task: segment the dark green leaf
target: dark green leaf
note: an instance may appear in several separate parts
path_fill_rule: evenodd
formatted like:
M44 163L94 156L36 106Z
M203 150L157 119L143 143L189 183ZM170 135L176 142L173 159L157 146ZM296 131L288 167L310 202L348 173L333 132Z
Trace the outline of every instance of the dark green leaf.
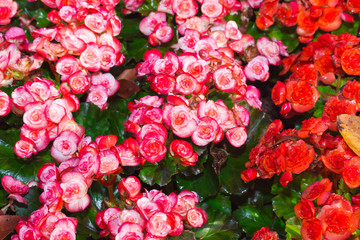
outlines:
M197 192L201 200L200 201L208 197L215 196L219 188L219 182L217 177L210 165L207 165L203 173L200 175L193 177L177 176L176 179L178 186L180 190L188 190Z
M93 182L90 188L89 189L88 193L90 197L91 201L91 203L98 211L102 210L102 204L105 199L106 196L108 196L108 192L105 186L101 184L101 183L97 181L93 181Z
M270 29L269 35L271 39L270 40L274 37L277 40L281 40L284 45L288 47L287 50L287 52L292 52L296 49L299 44L299 40L298 40L296 32L289 32L288 28L281 29L276 25Z
M8 202L7 198L7 194L5 190L0 190L0 207L1 207L7 204Z
M168 240L196 240L195 235L195 233L191 231L187 230L185 230L178 236L171 237L173 236L168 237Z
M85 128L85 135L90 136L94 141L97 136L106 135L109 129L110 123L109 125L109 120L110 116L108 111L106 110L101 110L95 105L89 102L85 102L87 103L81 103L80 108L75 114L74 112L74 118L77 123Z
M157 8L159 4L160 1L156 0L147 0L138 8L138 12L145 16L149 15L150 12L157 12Z
M149 44L147 39L145 38L135 38L133 42L129 42L127 46L128 56L132 58L134 58L135 61L139 61L143 59L143 56L146 51L149 50Z
M45 9L40 8L38 9L37 9L35 13L36 15L36 26L39 28L43 28L48 26L51 22L49 21L47 11L43 10Z
M24 215L28 216L33 212L38 209L42 205L39 200L39 197L43 190L37 187L33 187L31 188L30 188L28 193L27 194L23 196L27 201L28 203L27 205L15 203L14 205L16 212L17 215Z
M248 237L252 236L254 233L262 227L271 226L273 221L273 213L271 207L272 206L264 206L261 208L249 205L241 207L234 212L235 219L237 220L240 228L242 228Z
M75 217L78 219L78 223L76 231L76 239L78 240L99 239L100 237L96 228L95 217L97 213L95 209L90 205L88 208L78 213L70 215L70 216Z
M226 196L219 194L217 197L201 204L200 207L204 209L208 214L208 220L206 224L202 227L196 229L196 235L197 239L212 240L224 239L229 240L233 240L238 239L238 231L236 222L231 216L231 203L228 196Z
M121 30L120 37L121 37L127 40L134 40L134 38L140 38L138 37L145 38L147 37L141 33L139 29L140 18L135 18L127 19L129 18L124 18L122 21L122 26L123 26Z
M286 219L288 219L294 216L295 216L294 207L298 202L300 200L300 196L298 193L288 189L285 189L284 191L273 198L273 209L278 217L283 217Z
M150 185L158 184L160 186L164 186L168 184L171 180L172 176L177 173L176 165L174 161L169 157L168 156L156 164L148 163L144 165L140 172L139 176L142 181Z
M289 219L286 222L285 230L286 234L286 239L288 240L297 239L301 239L301 235L300 231L301 227L301 219L300 221L297 217L293 217Z
M266 36L266 32L260 31L257 27L255 23L256 22L250 21L248 25L247 32L247 34L251 35L255 40L256 42L260 37L265 36Z

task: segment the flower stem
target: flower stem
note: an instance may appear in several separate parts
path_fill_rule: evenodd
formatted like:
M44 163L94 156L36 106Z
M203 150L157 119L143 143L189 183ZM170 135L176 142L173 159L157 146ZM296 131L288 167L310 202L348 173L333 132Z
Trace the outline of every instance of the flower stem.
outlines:
M114 186L111 185L107 186L107 187L109 194L109 201L113 204L115 204L113 187Z

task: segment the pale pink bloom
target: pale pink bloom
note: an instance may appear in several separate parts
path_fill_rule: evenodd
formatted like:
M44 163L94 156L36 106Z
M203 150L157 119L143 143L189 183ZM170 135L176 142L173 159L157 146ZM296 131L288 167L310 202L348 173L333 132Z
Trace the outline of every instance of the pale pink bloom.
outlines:
M97 174L100 175L108 175L116 172L119 168L119 160L117 155L114 151L110 150L104 150L100 152L99 151L98 156L97 156L100 162L100 166Z
M186 219L189 224L193 227L200 227L204 225L207 221L208 219L208 215L205 210L204 210L200 208L196 207L189 210L188 211L186 215Z
M155 31L155 27L156 28L158 24L165 23L166 25L166 14L161 12L156 12L158 13L151 12L148 16L142 19L139 25L139 29L144 35L148 36Z
M204 15L210 18L215 18L219 17L222 13L224 9L222 8L224 8L220 3L218 0L204 0L203 4L202 2L201 10Z
M249 105L256 108L261 109L262 101L261 103L260 96L260 91L255 87L250 85L248 86L247 87L247 91L245 97L245 99Z
M190 18L196 15L198 11L198 7L197 3L193 0L173 0L172 3L172 11L177 14L178 17L184 19Z
M0 116L4 116L8 114L11 110L12 106L12 102L9 96L4 92L3 93L0 89Z
M245 128L245 127L240 126L242 127L237 127L229 129L226 133L226 136L231 145L232 145L235 147L239 147L241 146L246 142L247 138L247 132Z
M154 214L153 214L148 221L146 227L147 232L152 235L161 238L165 238L169 233L172 229L171 225L170 225L168 220L169 216L166 213L158 212Z
M118 186L119 194L124 197L127 198L132 198L136 196L140 193L141 189L141 185L140 181L137 177L133 176L131 176L127 178L123 178L119 183Z
M217 122L213 118L206 116L205 117L199 118L199 121L197 125L196 129L191 136L194 143L199 146L204 146L213 141L214 141L218 134L220 130L220 128Z
M77 12L76 8L69 6L63 6L59 11L59 17L64 21L68 23L72 21L75 21Z
M193 93L196 87L196 79L191 75L187 73L184 73L177 76L176 81L175 90L179 93L185 95L187 95Z
M181 105L173 107L169 113L170 124L173 132L176 135L183 138L189 137L193 134L197 127L196 128L197 124L195 117L188 107L183 105ZM164 116L164 120L165 118L167 116Z
M244 71L247 79L251 81L260 80L258 81L263 81L263 82L268 80L270 74L269 73L269 62L267 58L263 56L258 56L254 58L245 66Z
M226 65L222 65L214 71L213 76L214 81L215 80L215 87L222 91L232 93L230 92L234 92L237 88L237 82L234 77L233 74L233 73Z
M144 239L143 228L139 225L140 224L127 222L122 224L119 230L119 233L116 235L115 240L142 240Z
M225 36L229 39L236 40L240 40L242 36L242 34L238 28L238 27L235 21L230 21L226 23L225 30Z
M51 148L51 155L56 161L61 162L65 161L71 158L73 154L77 151L77 146L80 140L79 136L75 133L71 131L64 131L60 133L60 134L55 140L52 147Z
M107 27L108 23L101 13L95 13L93 14L87 15L84 22L85 22L85 25L91 30L99 34L105 31Z
M0 25L6 25L10 23L11 22L11 18L16 14L18 8L18 4L14 1L10 0L3 0L1 1L0 2L0 8L2 13L0 17Z
M96 43L88 43L86 49L81 53L80 58L80 64L85 68L90 71L94 71L95 72L100 70L101 64L101 51L99 47Z

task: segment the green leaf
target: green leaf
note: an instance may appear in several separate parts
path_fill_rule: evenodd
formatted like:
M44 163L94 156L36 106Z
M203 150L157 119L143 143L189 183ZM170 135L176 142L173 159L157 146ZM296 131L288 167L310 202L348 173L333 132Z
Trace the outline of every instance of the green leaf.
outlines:
M79 213L71 214L70 217L74 217L78 219L78 224L76 230L76 239L79 240L99 239L100 237L96 228L95 215L96 217L97 211L90 205L89 207Z
M41 8L40 8L35 11L36 18L36 27L41 28L47 27L51 22L49 21L48 16L48 12Z
M296 49L299 44L299 41L296 32L291 32L290 33L289 28L285 28L281 29L276 25L271 28L270 29L269 35L272 40L273 36L277 40L281 40L284 45L288 47L287 50L288 52L292 52Z
M252 108L250 112L250 117L251 121L248 128L248 138L246 144L241 149L235 148L233 155L228 157L226 164L226 166L221 169L219 179L222 187L222 191L228 194L243 195L247 190L247 189L240 177L241 173L245 168L245 164L248 160L249 156L249 153L253 147L257 145L258 141L265 131L267 127L270 123L269 116L265 113L257 109Z
M313 114L313 116L316 118L318 118L322 116L322 114L324 107L324 103L320 100L318 101L317 101L311 111L315 112Z
M297 192L287 189L284 190L284 191L273 198L273 209L278 217L288 219L294 216L295 216L294 207L298 202L300 200L300 196Z
M40 194L44 191L43 190L37 187L34 187L30 188L28 193L27 194L23 196L27 201L28 203L27 205L15 203L14 205L16 212L17 215L24 215L28 216L33 212L38 209L39 209L42 204L40 203L39 198Z
M191 231L187 230L183 231L179 236L171 236L166 239L170 240L196 240L195 235L195 233Z
M36 180L36 175L39 168L45 163L55 161L51 158L49 150L45 150L41 152L37 155L33 155L33 156L27 159L22 159L16 156L14 152L14 146L17 141L20 140L20 129L11 129L0 132L0 161L1 165L0 170L0 178L5 175L9 175L17 179L27 183L32 180Z
M137 62L143 59L143 56L146 51L149 50L149 44L147 39L145 38L135 38L134 41L128 43L127 47L128 55L129 57L134 59Z
M80 107L78 111L74 113L74 118L77 123L85 128L85 134L89 136L90 136L94 141L97 136L106 135L109 129L110 124L109 123L109 117L110 119L109 112L106 110L101 110L95 105L89 102L85 102L87 103L81 103Z
M171 180L172 176L177 173L176 165L174 161L168 156L159 162L154 164L150 163L146 163L140 171L140 172L139 176L142 181L150 185L158 184L160 186L164 186L168 184Z
M91 203L97 211L103 210L102 209L102 204L105 199L106 196L108 196L108 192L105 186L101 184L101 183L97 181L93 181L93 182L91 186L88 191L89 197L90 195Z
M156 12L160 1L156 0L147 0L138 8L138 12L145 16L149 15L150 12Z
M260 37L265 36L266 36L266 32L260 31L257 27L255 23L256 22L250 21L248 25L247 32L247 34L252 35L256 42Z
M286 239L288 240L297 239L301 239L301 232L300 234L301 226L301 219L300 221L297 217L293 217L289 219L286 222L285 230L286 234Z
M120 33L120 37L125 39L127 40L131 40L131 41L135 38L147 38L140 32L139 28L139 24L141 19L137 18L133 18L129 19L130 18L124 18L122 21L122 26L123 26Z
M199 207L203 208L208 214L208 220L206 224L200 228L196 229L196 239L213 240L224 239L229 240L233 240L238 239L238 235L237 231L238 231L236 222L231 216L231 203L229 197L220 194L215 198L203 203Z
M197 176L193 177L187 177L178 175L176 178L177 183L180 190L188 190L197 192L199 196L201 201L208 197L214 196L218 192L219 186L219 182L217 177L214 171L208 163L203 173Z
M1 207L7 204L8 202L6 195L7 195L6 191L4 190L0 190L0 207Z
M241 227L248 237L252 236L254 233L262 227L271 226L273 221L273 213L271 208L272 207L268 205L261 208L249 205L240 208L235 211L234 214L235 218L238 222L240 229Z

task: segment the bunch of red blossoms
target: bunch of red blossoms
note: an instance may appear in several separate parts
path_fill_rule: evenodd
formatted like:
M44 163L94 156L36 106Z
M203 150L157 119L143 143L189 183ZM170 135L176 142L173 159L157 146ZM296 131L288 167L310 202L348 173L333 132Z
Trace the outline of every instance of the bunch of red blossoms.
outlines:
M349 238L352 233L356 231L360 219L359 211L360 209L357 200L358 196L356 195L352 197L353 205L345 198L335 193L331 193L332 183L329 179L325 178L315 182L307 187L301 195L301 200L294 206L295 213L298 218L302 219L301 234L302 238L306 240L321 240L325 234L325 239L334 240L344 240ZM314 203L316 199L317 206L316 208Z
M141 240L160 239L166 238L168 235L173 236L178 236L183 232L184 226L188 228L195 227L201 227L208 219L207 213L202 209L195 206L200 199L195 192L187 191L182 191L177 195L174 193L167 195L158 190L145 191L145 193L141 193L141 186L139 180L135 177L128 177L120 182L118 186L119 192L122 198L126 200L126 205L124 209L117 207L112 207L97 213L95 220L98 226L103 229L100 233L101 236L106 236L110 234L111 239L128 239L131 237Z
M276 232L270 232L270 231L269 227L262 227L261 229L255 232L251 240L278 240L279 238L278 233Z
M313 40L313 36L318 29L328 32L338 29L341 26L342 20L348 22L354 22L354 17L350 13L360 13L360 6L357 0L349 0L345 2L344 0L328 0L322 1L318 0L292 1L288 2L276 0L267 0L263 1L255 0L248 0L249 4L254 8L259 8L259 15L256 20L256 24L258 28L263 30L266 29L274 24L275 20L280 24L287 27L297 26L296 31L300 42L307 43Z
M272 99L275 104L281 107L280 113L286 117L290 117L298 113L302 113L311 109L317 101L319 97L319 93L317 89L320 80L324 85L330 85L340 78L346 75L360 75L360 67L356 59L360 58L360 53L357 48L360 39L350 34L345 34L339 35L323 34L315 41L310 43L300 52L296 55L292 55L283 60L284 68L282 73L286 73L290 69L292 73L285 83L278 81L275 85L272 91ZM356 98L356 92L358 87L356 82L350 84L348 81L346 92L355 92L353 93L345 93L345 95L338 95L336 103L334 98L329 99L330 105L339 105L339 108L349 108L342 113L354 114L358 108L354 102ZM332 122L334 122L333 117L330 117ZM332 126L330 130L336 130Z
M360 173L360 159L346 144L341 136L334 137L325 131L332 125L328 117L322 117L320 118L313 118L303 121L301 128L300 130L290 129L282 131L282 123L279 119L272 122L260 140L258 145L252 149L249 156L249 160L246 164L247 169L241 174L241 178L245 181L249 181L255 178L270 178L276 174L278 175L285 171L280 179L280 183L285 187L292 178L292 173L298 174L306 170L315 169L326 176L330 171L337 174L341 174L345 184L351 188L360 187L360 178L358 173ZM315 155L315 148L319 154ZM256 166L256 168L251 167Z

